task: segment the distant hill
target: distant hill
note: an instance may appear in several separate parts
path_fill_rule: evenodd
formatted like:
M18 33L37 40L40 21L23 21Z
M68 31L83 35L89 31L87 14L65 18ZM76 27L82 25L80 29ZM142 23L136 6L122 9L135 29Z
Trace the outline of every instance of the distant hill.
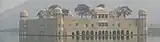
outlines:
M0 32L18 32L19 30L19 28L12 28L10 29L6 29L0 30Z

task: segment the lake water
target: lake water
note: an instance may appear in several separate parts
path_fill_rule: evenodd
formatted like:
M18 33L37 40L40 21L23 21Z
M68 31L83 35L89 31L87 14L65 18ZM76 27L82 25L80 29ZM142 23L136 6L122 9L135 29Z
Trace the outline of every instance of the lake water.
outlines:
M137 39L137 36L82 36L68 37L58 37L48 36L44 36L43 39L41 35L41 41L40 38L33 38L36 36L31 36L33 37L32 41L29 42L51 42L49 41L58 42L143 42L145 41L141 41ZM18 33L14 32L0 32L0 42L19 42L19 38ZM159 42L160 40L160 36L148 36L147 39L148 40L144 42ZM38 41L35 39L40 39ZM32 39L28 39L26 40L30 40ZM47 41L44 40L47 39Z

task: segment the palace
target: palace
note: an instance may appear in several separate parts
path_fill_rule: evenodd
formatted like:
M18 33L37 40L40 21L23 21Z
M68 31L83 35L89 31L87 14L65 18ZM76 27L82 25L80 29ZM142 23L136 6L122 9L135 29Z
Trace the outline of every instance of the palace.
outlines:
M102 4L96 6L98 7L91 9L90 9L83 4L81 4L77 6L77 8L75 8L75 12L73 13L70 11L66 9L63 9L59 6L55 7L53 7L57 5L52 5L52 6L46 9L42 9L38 14L39 18L35 19L30 19L28 18L28 14L25 9L25 11L20 13L21 14L20 17L21 18L20 23L20 34L35 35L131 35L142 34L146 34L147 28L146 22L147 20L147 14L144 10L140 9L138 13L139 18L127 18L127 16L131 15L132 10L131 10L126 6L118 7L117 9L111 10L105 10L105 6ZM78 7L79 6L83 7L82 8Z

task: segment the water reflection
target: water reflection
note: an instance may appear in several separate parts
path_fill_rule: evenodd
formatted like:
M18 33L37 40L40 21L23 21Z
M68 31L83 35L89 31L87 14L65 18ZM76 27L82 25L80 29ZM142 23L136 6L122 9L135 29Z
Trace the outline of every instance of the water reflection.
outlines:
M121 36L121 40L124 40L124 36Z
M132 37L138 37L136 36L73 36L71 37L73 41L74 40L75 40L76 37L76 40L131 40L134 38ZM59 36L59 38L60 38L60 37ZM109 38L110 39L108 39L108 38Z
M108 36L105 36L105 40L108 40Z
M91 36L91 40L94 40L94 36Z
M76 36L76 40L79 40L79 36Z
M120 40L120 36L117 36L117 40Z
M129 40L129 36L126 36L126 40Z
M116 36L113 36L113 40L116 40Z

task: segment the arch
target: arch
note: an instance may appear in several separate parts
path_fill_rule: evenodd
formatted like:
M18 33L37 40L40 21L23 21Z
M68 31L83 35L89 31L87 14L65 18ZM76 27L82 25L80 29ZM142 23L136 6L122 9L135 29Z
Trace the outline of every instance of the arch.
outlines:
M97 35L97 31L96 30L95 35Z
M89 35L89 31L86 31L86 35Z
M113 35L116 35L116 31L113 31Z
M73 31L72 33L72 39L74 39L74 35L75 35Z
M117 35L120 35L120 31L118 29L117 31Z
M133 38L133 32L131 32L131 38Z
M80 32L83 34L81 35L85 35L85 31Z
M112 35L111 31L110 30L110 35Z
M127 29L126 34L127 35L129 35L129 31Z
M72 33L72 36L75 35L73 31Z
M133 32L131 32L131 35L133 35Z
M101 31L99 31L98 34L101 35Z
M80 34L79 31L76 31L76 35L79 35Z
M62 32L58 32L59 36L61 33Z
M89 33L92 35L94 35L94 32L92 31Z
M121 35L124 35L124 30L121 30Z
M105 31L105 35L108 35L108 31Z
M102 35L106 34L104 33L106 32L102 31Z

